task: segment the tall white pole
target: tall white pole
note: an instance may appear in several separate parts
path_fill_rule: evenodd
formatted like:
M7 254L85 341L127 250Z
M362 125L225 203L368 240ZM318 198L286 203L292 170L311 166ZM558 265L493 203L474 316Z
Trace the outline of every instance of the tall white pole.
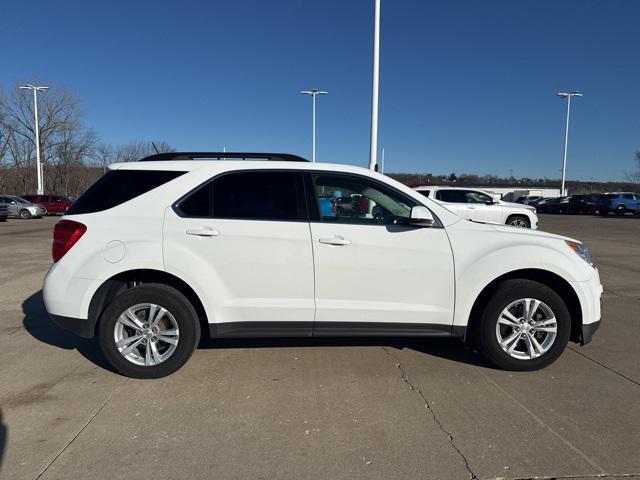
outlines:
M312 96L312 162L316 163L316 95L315 92Z
M566 194L565 189L566 169L568 148L568 143L569 125L570 117L571 93L567 97L567 110L566 117L565 140L564 146L563 165L562 171L561 194L563 197Z
M372 89L371 108L371 125L370 150L369 169L375 170L377 162L377 145L378 123L378 101L379 79L379 53L380 31L380 0L374 0L374 34L373 57Z
M36 152L37 172L37 194L40 195L44 194L43 187L43 183L41 165L40 149L39 132L39 117L38 113L37 88L33 88L34 102L35 131Z
M325 95L329 92L324 91L320 91L316 89L305 91L301 91L300 94L310 95L312 98L312 162L316 162L316 95Z

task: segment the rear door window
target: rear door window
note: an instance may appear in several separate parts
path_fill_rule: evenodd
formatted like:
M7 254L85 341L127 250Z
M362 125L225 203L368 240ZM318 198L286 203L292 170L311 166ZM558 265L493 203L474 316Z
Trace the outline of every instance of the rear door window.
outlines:
M307 219L304 197L303 177L301 173L288 171L245 171L225 174L204 185L176 205L179 214L188 217L207 217L225 219L288 221L298 221Z
M465 191L466 195L467 203L475 203L486 204L493 201L492 197L488 195L481 192L473 191Z
M466 191L460 190L438 190L436 193L436 198L444 202L453 203L467 203Z
M132 170L114 170L108 172L100 178L83 194L78 198L66 212L69 215L93 213L109 209L128 201L152 190L172 180L185 173L178 171Z

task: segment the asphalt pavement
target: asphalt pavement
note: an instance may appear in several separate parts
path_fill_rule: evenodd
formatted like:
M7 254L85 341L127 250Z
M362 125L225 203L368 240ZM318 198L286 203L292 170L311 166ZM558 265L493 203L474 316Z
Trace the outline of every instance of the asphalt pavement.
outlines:
M539 372L513 373L493 369L480 356L454 340L370 339L241 340L206 342L180 371L166 379L133 381L111 371L94 340L83 340L58 329L48 319L42 302L41 283L50 262L51 229L57 218L0 222L0 479L296 479L419 478L423 479L640 478L640 217L541 216L540 229L581 239L592 249L605 287L602 326L589 346L572 345L553 366Z

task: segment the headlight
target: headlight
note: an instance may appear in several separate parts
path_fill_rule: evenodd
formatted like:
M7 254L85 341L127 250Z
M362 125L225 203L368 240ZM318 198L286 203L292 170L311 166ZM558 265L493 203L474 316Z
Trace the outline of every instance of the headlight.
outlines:
M591 253L585 245L581 243L567 240L565 242L576 254L590 265L595 267Z

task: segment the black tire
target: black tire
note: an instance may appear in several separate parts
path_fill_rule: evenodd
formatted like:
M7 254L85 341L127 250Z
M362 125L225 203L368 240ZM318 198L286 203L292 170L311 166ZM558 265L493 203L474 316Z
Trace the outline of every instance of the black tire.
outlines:
M571 318L566 305L562 299L554 290L543 284L534 281L521 279L505 280L499 285L485 307L481 317L479 326L475 331L475 339L474 343L488 360L501 369L513 371L529 371L541 369L551 364L559 357L566 347L570 336L571 328ZM513 302L523 298L532 298L542 301L553 311L557 324L556 338L547 351L538 357L530 359L522 359L514 358L503 350L499 343L496 333L496 329L499 317L504 309Z
M27 209L21 209L19 212L19 217L22 219L29 219L33 216L32 215Z
M115 298L108 306L101 317L98 329L99 342L103 353L111 365L119 372L126 376L136 378L160 378L172 374L185 364L196 348L200 339L200 326L197 314L193 306L185 296L177 290L167 285L150 283L131 288ZM130 361L121 354L115 343L114 332L118 318L127 309L140 303L151 303L165 308L173 315L179 330L179 340L172 355L160 364L148 366L138 365Z
M598 212L600 216L608 216L609 212L609 210L605 209L600 209Z
M624 205L620 205L616 208L615 213L615 214L620 216L625 215L625 214L627 210L625 206Z
M344 209L341 207L337 207L336 212L336 214L341 216L344 215Z
M531 225L529 220L527 216L521 215L511 215L507 220L506 224L511 226L515 226L523 228L531 228ZM524 222L524 225L520 224Z
M0 222L6 222L8 218L7 216L0 216Z

